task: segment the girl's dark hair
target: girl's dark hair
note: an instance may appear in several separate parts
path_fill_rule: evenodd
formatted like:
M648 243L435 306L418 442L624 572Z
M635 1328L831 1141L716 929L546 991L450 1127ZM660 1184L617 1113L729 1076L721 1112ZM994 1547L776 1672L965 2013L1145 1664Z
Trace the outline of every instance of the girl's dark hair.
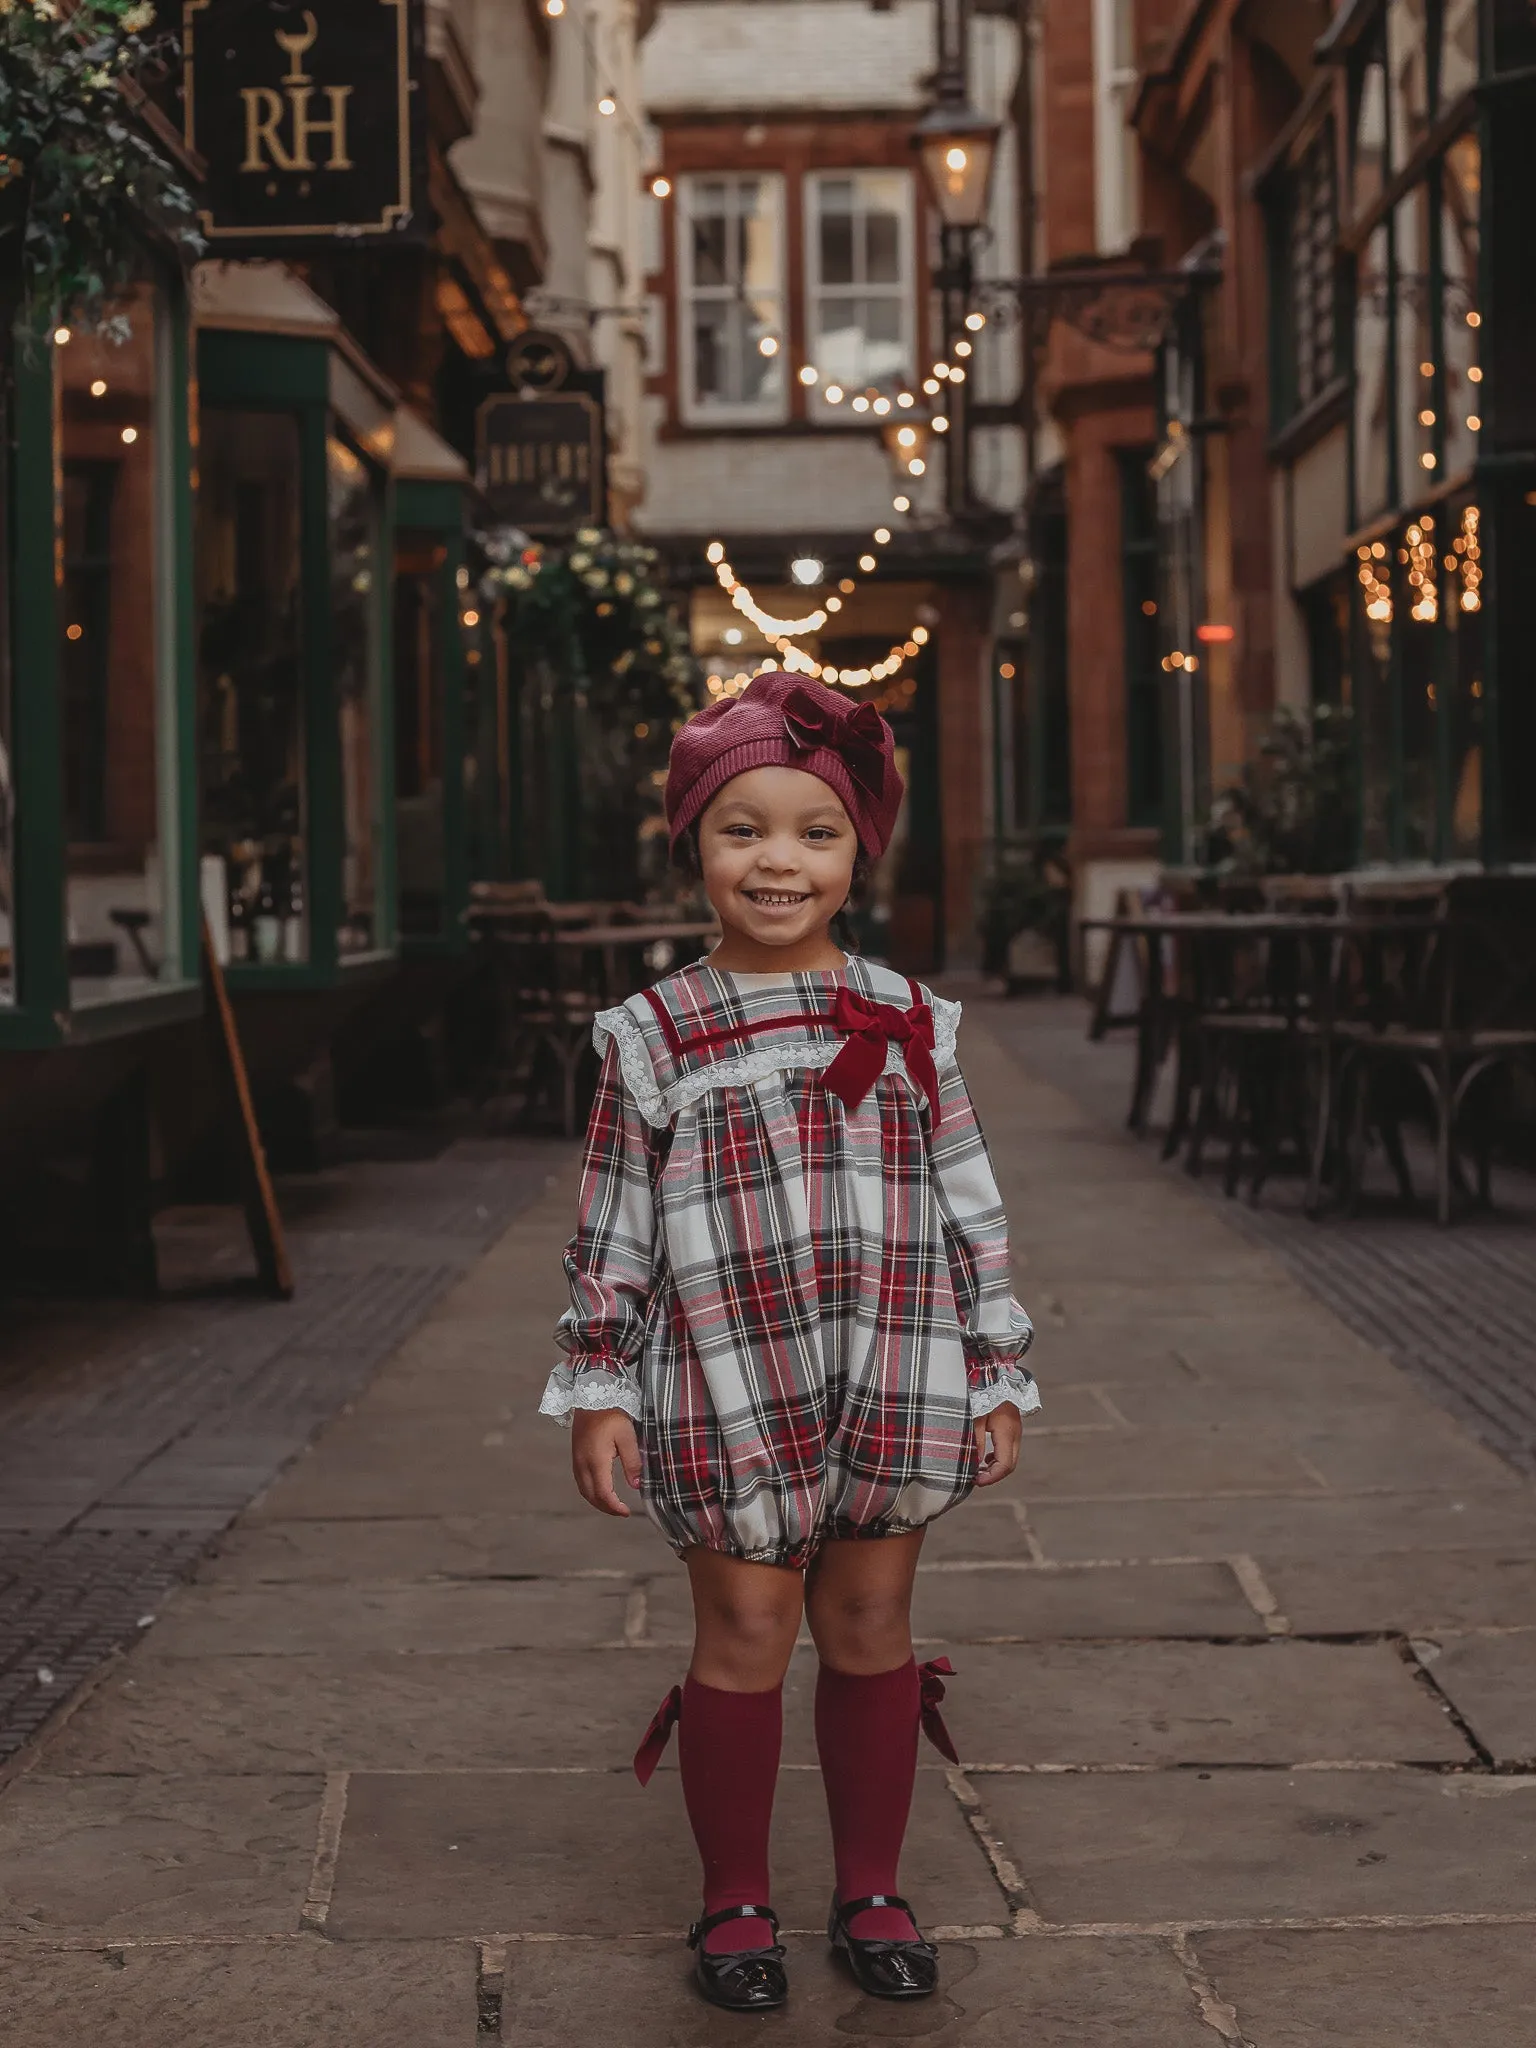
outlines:
M848 898L833 919L831 927L835 941L844 951L855 953L859 950L857 934L851 913L861 907L872 869L870 858L861 847L855 858ZM672 851L672 863L691 881L697 883L703 880L703 866L698 824L696 820L679 837Z

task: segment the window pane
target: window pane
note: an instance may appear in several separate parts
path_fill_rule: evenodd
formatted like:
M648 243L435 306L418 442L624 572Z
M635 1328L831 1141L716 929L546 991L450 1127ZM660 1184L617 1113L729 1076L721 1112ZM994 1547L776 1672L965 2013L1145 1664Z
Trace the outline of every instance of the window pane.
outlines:
M432 935L442 930L445 892L445 846L443 832L443 788L444 690L442 589L446 547L438 536L406 532L397 537L394 591L393 673L394 677L397 864L400 931L408 935Z
M1444 159L1442 191L1442 259L1444 270L1444 365L1446 417L1445 438L1447 476L1456 476L1474 461L1481 424L1483 375L1479 359L1480 317L1477 304L1481 190L1480 148L1475 135L1465 135L1452 144Z
M1483 649L1481 517L1476 504L1463 504L1447 520L1445 537L1451 542L1441 559L1444 619L1451 639L1451 656L1447 668L1452 697L1448 708L1451 813L1447 833L1448 851L1453 858L1476 858L1482 851L1482 777Z
M1335 254L1336 210L1332 127L1327 124L1308 147L1295 172L1290 205L1288 249L1291 282L1295 399L1298 409L1312 402L1333 380L1336 370Z
M1357 85L1353 159L1353 204L1356 215L1370 204L1382 190L1387 170L1387 93L1385 68L1379 57L1372 57L1367 63Z
M1536 66L1536 12L1527 0L1491 0L1494 70L1504 72Z
M15 976L13 902L15 792L13 782L11 629L9 611L10 570L12 542L9 515L12 436L10 382L12 372L8 339L0 335L0 1008L15 1003Z
M823 283L833 285L850 284L854 281L853 224L852 216L845 211L832 211L827 208L825 187L820 227L820 272Z
M1478 22L1479 0L1444 0L1444 23L1441 58L1440 103L1443 108L1476 83L1478 76Z
M1440 568L1441 531L1436 516L1428 512L1408 524L1396 549L1402 698L1402 848L1406 858L1434 859L1436 852L1437 679L1443 592Z
M146 285L135 290L124 309L131 331L121 344L81 333L54 349L62 428L62 546L61 671L68 884L67 913L72 1000L80 1004L134 992L180 973L164 911L177 873L173 850L162 843L158 765L164 711L156 599L166 538L158 393L160 336L154 291Z
M1386 507L1389 488L1389 453L1392 416L1389 303L1388 231L1384 223L1374 232L1361 259L1357 289L1355 354L1356 362L1354 441L1356 517L1359 522Z
M719 213L701 213L696 207L692 219L693 257L693 280L697 286L718 286L727 283L729 275L727 260L727 223Z
M743 245L740 267L740 282L750 290L776 292L780 284L779 268L778 223L771 190L759 180L742 180L738 187L739 201L743 222Z
M1420 185L1396 208L1395 291L1397 326L1397 403L1399 446L1399 501L1409 501L1438 477L1439 471L1434 375L1438 347L1434 329L1429 241L1429 188Z
M378 561L376 496L368 466L344 443L334 438L328 442L329 522L332 551L332 655L340 733L343 811L342 913L338 929L338 951L343 955L368 951L376 944L377 830L374 759L375 585Z
M1387 24L1391 99L1391 122L1394 163L1403 164L1429 121L1427 0L1390 0Z
M203 859L219 863L220 898L227 903L230 958L239 961L302 961L309 956L304 908L305 810L300 563L300 440L298 422L291 414L205 408L201 416L198 509L199 704Z
M896 214L889 212L872 212L866 216L866 278L868 282L898 284L901 278L900 261L900 220Z
M1355 627L1359 655L1353 665L1357 686L1356 708L1362 767L1362 856L1369 861L1392 859L1390 819L1393 776L1392 641L1395 603L1393 585L1395 564L1384 541L1359 548L1359 598Z

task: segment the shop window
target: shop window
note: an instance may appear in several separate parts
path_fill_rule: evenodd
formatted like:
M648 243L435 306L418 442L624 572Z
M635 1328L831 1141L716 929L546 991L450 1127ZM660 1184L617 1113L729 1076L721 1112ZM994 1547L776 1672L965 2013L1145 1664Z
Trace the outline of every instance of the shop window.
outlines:
M1334 382L1338 374L1336 266L1337 198L1333 128L1326 122L1305 146L1280 190L1277 208L1280 316L1278 323L1275 395L1276 425L1280 425L1319 398Z
M697 176L679 180L679 228L680 322L683 340L682 407L685 418L696 421L773 421L785 417L787 340L783 301L782 179L766 176Z
M1491 26L1493 69L1499 74L1536 68L1536 12L1527 0L1489 0L1488 12Z
M443 928L446 870L444 822L444 567L448 551L441 537L427 533L403 533L396 539L393 657L395 728L396 859L400 929L403 936L437 935Z
M1451 654L1445 665L1449 700L1445 708L1449 764L1446 850L1453 859L1479 858L1483 850L1482 831L1484 667L1483 523L1479 506L1472 501L1452 507L1442 540L1441 566L1445 596L1442 608Z
M1386 861L1395 857L1394 804L1397 762L1395 744L1393 628L1396 610L1395 559L1389 542L1380 540L1358 547L1358 596L1355 610L1353 674L1356 686L1356 717L1360 751L1362 791L1361 852L1366 861Z
M328 518L331 547L331 652L338 723L342 785L342 902L337 934L337 950L342 958L372 951L378 941L379 825L375 720L377 696L379 523L377 490L370 467L347 443L333 436L327 442Z
M1393 288L1396 334L1397 484L1399 500L1411 500L1440 479L1443 430L1440 415L1439 347L1435 324L1435 286L1429 187L1421 185L1411 190L1394 211Z
M1482 322L1478 299L1481 201L1481 150L1475 134L1460 137L1447 151L1441 171L1441 259L1443 270L1443 341L1446 477L1453 478L1471 468L1483 425L1484 379L1480 348Z
M1398 685L1400 692L1400 818L1396 855L1410 859L1433 859L1437 852L1437 731L1442 638L1440 623L1447 595L1443 587L1440 557L1444 541L1441 518L1427 511L1403 528L1395 549L1395 582L1397 593Z
M1374 231L1360 259L1356 283L1355 327L1354 490L1356 520L1361 521L1386 508L1393 488L1391 456L1394 423L1393 406L1390 233L1385 222Z
M1140 827L1163 823L1164 777L1163 724L1164 672L1162 668L1156 492L1148 472L1151 449L1121 452L1121 554L1126 712L1127 822Z
M59 330L53 351L61 440L61 689L67 853L67 936L72 1001L78 1005L129 995L182 977L174 791L168 735L175 729L174 627L167 613L171 553L170 440L164 413L169 384L169 328L157 292L145 284L124 303L125 339Z
M1390 124L1394 164L1401 167L1425 131L1431 115L1431 101L1429 15L1434 0L1389 0L1387 19L1388 73L1390 92Z
M200 749L204 864L213 868L213 886L204 896L225 905L229 957L236 962L301 962L308 958L301 565L300 430L292 414L204 407L201 424L198 535Z
M807 182L808 349L823 381L856 390L912 377L915 366L912 186L910 174L901 170L811 175Z
M1479 76L1479 0L1443 0L1443 25L1440 55L1439 102L1442 108L1448 107L1463 94L1475 87Z

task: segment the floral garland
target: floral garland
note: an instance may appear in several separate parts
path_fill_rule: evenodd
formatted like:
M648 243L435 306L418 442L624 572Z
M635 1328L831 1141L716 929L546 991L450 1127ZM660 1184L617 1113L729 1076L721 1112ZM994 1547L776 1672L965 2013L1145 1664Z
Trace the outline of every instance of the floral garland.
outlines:
M67 8L54 0L0 0L0 317L7 327L19 313L33 326L79 325L126 333L110 302L140 271L146 237L155 232L189 262L204 247L192 224L194 202L171 163L134 119L132 105L164 77L177 49L171 37L150 35L156 12L149 0L79 0Z
M652 715L687 717L697 705L702 671L692 653L688 627L677 616L657 579L658 551L600 528L581 528L568 548L546 546L511 528L481 538L490 565L481 582L486 596L505 595L509 605L508 629L527 655L550 660L574 684L600 697L616 692L633 701L649 698Z

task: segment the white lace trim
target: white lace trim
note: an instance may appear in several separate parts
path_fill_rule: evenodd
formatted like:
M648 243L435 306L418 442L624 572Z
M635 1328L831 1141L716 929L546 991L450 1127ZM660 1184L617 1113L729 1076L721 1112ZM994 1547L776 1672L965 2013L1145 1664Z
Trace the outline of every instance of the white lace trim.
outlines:
M1040 1410L1042 1405L1038 1387L1031 1374L1017 1366L1005 1366L995 1381L983 1387L973 1386L970 1391L970 1406L973 1419L988 1415L1000 1406L1011 1403L1018 1407L1021 1416Z
M574 1411L590 1412L617 1409L638 1421L643 1413L639 1387L629 1380L607 1372L585 1371L578 1377L567 1366L557 1366L551 1373L540 1401L538 1412L568 1428Z
M800 1069L824 1070L836 1060L845 1042L790 1039L713 1062L681 1078L664 1091L659 1085L644 1029L626 1005L600 1014L594 1022L594 1044L601 1057L606 1036L617 1045L623 1082L649 1124L660 1129L669 1124L683 1108L718 1089L751 1086L772 1073ZM940 1071L954 1062L961 1005L935 997L931 999L935 1022L935 1064ZM907 1075L909 1071L900 1045L890 1044L882 1073Z

